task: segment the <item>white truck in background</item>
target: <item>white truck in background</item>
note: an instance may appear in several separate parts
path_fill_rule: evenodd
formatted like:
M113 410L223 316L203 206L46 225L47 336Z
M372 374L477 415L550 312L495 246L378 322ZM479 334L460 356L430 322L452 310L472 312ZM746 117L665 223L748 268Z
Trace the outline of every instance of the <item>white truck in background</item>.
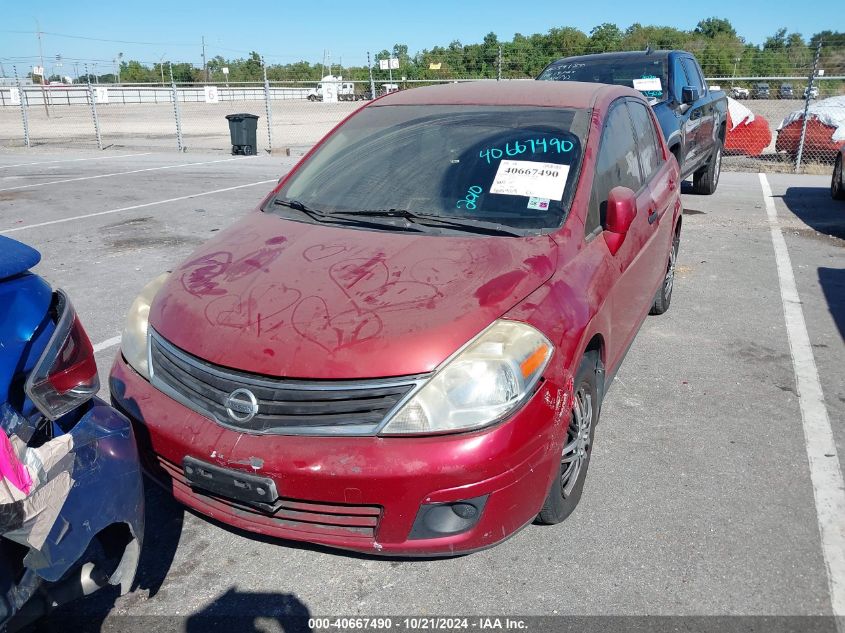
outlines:
M309 91L307 98L310 101L335 101L330 95L333 90L336 95L336 100L341 101L354 101L363 98L363 95L357 96L355 90L355 84L351 82L344 82L342 76L325 75L318 84L316 88Z

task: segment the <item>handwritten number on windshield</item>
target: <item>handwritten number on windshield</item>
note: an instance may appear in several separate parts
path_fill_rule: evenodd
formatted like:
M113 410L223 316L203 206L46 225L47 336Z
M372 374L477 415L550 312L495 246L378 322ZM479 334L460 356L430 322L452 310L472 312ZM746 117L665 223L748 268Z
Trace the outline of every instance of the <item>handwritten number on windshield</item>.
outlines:
M531 154L555 152L560 153L571 152L574 148L574 144L568 140L557 138L541 138L537 139L529 139L523 142L516 141L506 143L503 149L495 147L485 149L479 152L479 157L485 159L488 164L491 164L492 160L499 160L505 155L512 157L520 155L530 151Z
M456 206L458 208L465 208L470 210L474 210L478 207L476 203L483 190L480 186L475 185L470 187L465 197L457 201ZM462 207L462 202L466 206Z

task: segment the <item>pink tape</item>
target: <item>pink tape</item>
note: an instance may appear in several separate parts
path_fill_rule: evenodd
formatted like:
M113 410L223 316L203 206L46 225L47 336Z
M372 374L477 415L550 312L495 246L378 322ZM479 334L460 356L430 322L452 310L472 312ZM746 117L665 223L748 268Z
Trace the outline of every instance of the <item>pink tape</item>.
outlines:
M33 481L27 469L17 456L7 435L0 430L0 482L4 479L9 481L13 486L25 494L28 495L32 487Z

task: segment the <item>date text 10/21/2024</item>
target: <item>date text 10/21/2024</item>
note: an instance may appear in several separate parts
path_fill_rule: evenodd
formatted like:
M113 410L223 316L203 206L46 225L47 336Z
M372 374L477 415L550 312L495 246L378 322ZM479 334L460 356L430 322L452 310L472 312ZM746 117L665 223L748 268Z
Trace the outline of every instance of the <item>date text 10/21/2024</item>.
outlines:
M528 624L525 619L508 617L487 617L483 616L463 617L438 617L432 616L395 618L389 617L340 617L308 618L308 627L314 631L406 631L433 630L441 631L464 630L528 630Z

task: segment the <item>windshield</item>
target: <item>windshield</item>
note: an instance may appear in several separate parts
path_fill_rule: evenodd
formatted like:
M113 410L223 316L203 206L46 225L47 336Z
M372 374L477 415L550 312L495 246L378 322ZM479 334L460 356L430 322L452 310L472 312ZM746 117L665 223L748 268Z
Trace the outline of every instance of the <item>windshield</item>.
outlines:
M667 97L666 90L668 83L667 57L663 56L618 56L578 61L561 60L545 69L538 78L539 80L570 81L611 84L634 88L650 99L662 100Z
M436 218L501 225L526 232L557 228L562 223L575 188L582 147L589 124L589 111L558 108L446 105L369 106L348 120L302 165L266 207L265 211L304 221L318 221L297 211L298 206L320 214L320 221L331 221L330 215L354 214L370 228L374 223L395 224L394 216ZM442 233L442 223L438 232L431 225L417 229ZM348 224L352 215L341 218ZM461 230L451 225L449 230Z

